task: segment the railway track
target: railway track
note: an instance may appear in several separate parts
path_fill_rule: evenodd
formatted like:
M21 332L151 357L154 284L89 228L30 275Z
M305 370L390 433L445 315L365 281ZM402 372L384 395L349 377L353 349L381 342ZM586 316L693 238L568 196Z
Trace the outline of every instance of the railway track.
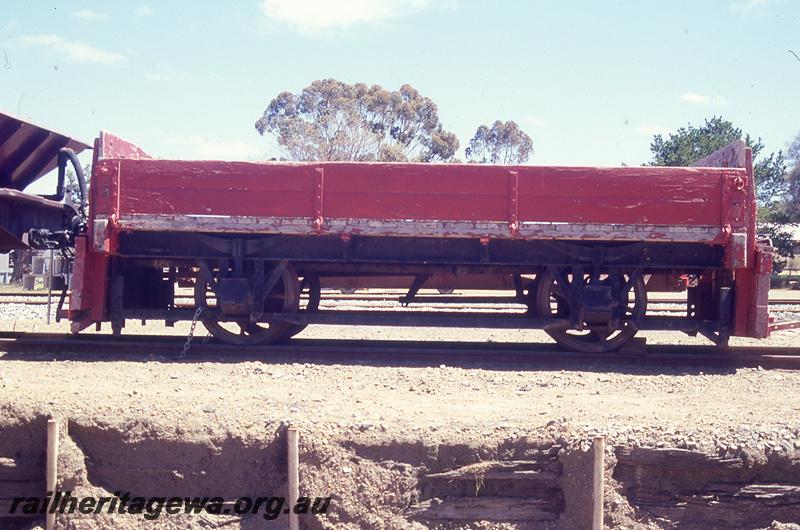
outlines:
M721 350L713 346L691 345L646 345L641 342L617 352L601 354L587 354L564 351L551 344L410 341L293 339L290 343L269 346L243 347L200 341L193 342L188 357L179 359L186 338L179 336L126 336L115 338L105 335L77 335L44 333L0 332L0 349L7 358L37 358L43 355L50 359L101 360L150 360L191 362L211 359L230 362L253 360L265 360L281 362L299 362L308 361L338 363L417 364L486 365L512 366L518 369L546 364L587 367L595 363L612 363L668 366L675 369L696 366L800 369L800 347L739 346Z

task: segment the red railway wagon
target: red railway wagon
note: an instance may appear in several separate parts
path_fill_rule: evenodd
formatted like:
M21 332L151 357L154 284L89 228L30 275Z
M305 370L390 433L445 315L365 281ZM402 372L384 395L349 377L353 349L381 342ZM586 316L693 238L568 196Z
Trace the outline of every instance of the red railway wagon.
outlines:
M323 162L315 163L188 161L153 159L137 146L103 131L94 146L88 229L75 237L75 263L69 308L60 312L71 320L73 332L106 321L119 333L126 319L175 321L199 319L220 342L254 344L286 340L310 324L542 328L564 347L581 351L609 351L620 347L639 330L665 329L703 335L722 345L732 336L765 337L768 333L768 291L773 253L768 241L758 241L755 230L755 199L751 151L738 141L691 167L569 167ZM403 301L412 306L419 290L436 277L479 278L492 276L506 278L522 308L518 313L445 311L369 311L319 310L320 279L369 277L371 285L380 285L381 278L407 277L408 292ZM648 316L646 278L665 275L691 278L685 317ZM181 306L174 297L176 284L194 285L194 304Z

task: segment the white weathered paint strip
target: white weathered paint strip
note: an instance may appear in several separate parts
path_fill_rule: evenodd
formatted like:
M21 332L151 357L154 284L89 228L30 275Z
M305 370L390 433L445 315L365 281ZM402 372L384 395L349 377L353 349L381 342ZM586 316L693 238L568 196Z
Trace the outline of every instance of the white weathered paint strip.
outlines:
M579 239L633 241L709 242L720 236L721 227L709 225L690 226L674 225L525 222L520 224L517 239ZM311 218L253 217L238 217L195 215L126 214L119 221L119 228L126 230L180 232L219 232L224 233L310 235L316 234ZM324 233L381 236L497 238L510 240L511 236L507 222L397 220L333 219L324 220Z

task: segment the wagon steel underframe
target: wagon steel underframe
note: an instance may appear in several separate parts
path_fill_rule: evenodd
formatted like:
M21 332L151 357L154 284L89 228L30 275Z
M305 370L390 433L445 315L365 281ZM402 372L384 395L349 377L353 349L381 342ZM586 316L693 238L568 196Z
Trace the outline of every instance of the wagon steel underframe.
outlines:
M199 262L224 263L237 259L246 262L266 262L291 261L301 275L328 276L376 275L409 276L409 284L434 273L537 274L549 267L580 267L600 273L635 269L648 273L706 273L723 268L724 248L700 243L606 242L535 240L485 240L470 238L379 237L367 236L316 236L229 234L123 232L118 235L115 257L112 262L110 318L118 327L124 319L161 320L171 323L196 318L195 310L174 306L174 291L157 300L158 307L125 307L122 266L127 265L144 269L195 267ZM570 326L568 319L540 318L520 312L486 313L407 311L356 311L337 310L293 313L263 313L257 322L301 324L519 329L548 329ZM709 320L709 311L686 318L645 317L632 322L639 329L677 330L693 334L700 333L716 342L727 330L730 313L715 309L710 313L725 320ZM163 285L171 291L172 279Z
M228 258L240 253L243 259L288 260L305 269L346 274L373 274L420 273L436 266L477 267L476 271L484 272L488 268L500 268L507 272L545 266L571 266L576 264L600 268L626 268L641 267L654 270L699 270L723 267L724 247L697 243L617 242L572 242L549 240L485 240L473 238L450 238L353 236L344 238L337 236L295 236L291 235L229 236L194 233L175 233L121 232L118 238L117 255L126 258L140 258L165 261Z

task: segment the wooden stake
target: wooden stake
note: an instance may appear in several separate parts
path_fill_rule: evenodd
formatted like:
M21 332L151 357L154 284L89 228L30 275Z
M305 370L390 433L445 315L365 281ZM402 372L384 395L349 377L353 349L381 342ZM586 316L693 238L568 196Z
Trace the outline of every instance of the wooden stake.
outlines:
M57 464L59 444L59 425L56 419L52 418L47 421L47 444L46 467L46 490L54 495L57 487ZM55 526L55 514L48 510L46 517L46 530L54 530Z
M604 503L604 462L605 442L604 437L598 436L593 439L593 481L592 479L593 489L592 495L593 503L592 530L602 530L604 523L603 519L604 511L603 507Z
M298 440L298 429L289 427L287 430L288 458L287 476L288 488L287 500L290 504L288 508L292 509L299 498L299 463ZM299 530L299 519L298 515L291 510L288 517L289 523L289 530Z

